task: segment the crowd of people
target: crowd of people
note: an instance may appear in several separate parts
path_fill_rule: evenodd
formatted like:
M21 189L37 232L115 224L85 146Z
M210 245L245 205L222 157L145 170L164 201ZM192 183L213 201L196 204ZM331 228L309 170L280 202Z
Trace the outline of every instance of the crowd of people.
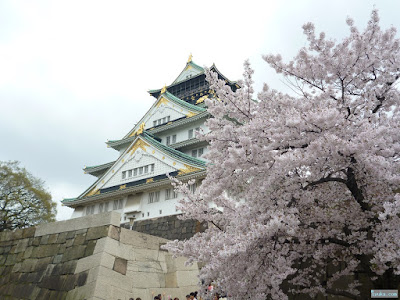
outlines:
M178 297L172 298L171 295L166 296L165 294L161 295L162 294L159 294L155 296L153 295L154 296L153 300L180 300ZM185 296L187 298L182 300L207 300L209 299L204 299L200 297L198 297L198 292L196 291L197 292L193 292ZM221 297L217 294L215 294L212 299L213 300L222 300L227 299ZM137 298L135 299L133 298L128 299L131 300L141 300L141 298Z

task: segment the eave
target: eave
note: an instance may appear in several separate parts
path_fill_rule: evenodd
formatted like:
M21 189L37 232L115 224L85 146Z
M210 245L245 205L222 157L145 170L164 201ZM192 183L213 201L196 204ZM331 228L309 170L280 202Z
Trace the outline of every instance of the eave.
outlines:
M84 174L89 174L98 177L105 173L115 162L116 161L111 161L113 162L106 163L101 165L85 167L83 170L86 173Z
M64 199L62 202L63 205L73 208L84 205L89 203L98 202L106 199L111 200L134 193L146 191L162 186L170 185L171 181L167 176L151 182L147 182L149 178L141 180L141 182L135 185L129 186L126 183L126 188L120 189L121 185L115 186L107 192L105 192L95 195L82 198L76 198ZM191 179L195 179L204 178L206 175L206 170L202 170L200 171L182 175L177 175L178 171L169 174L175 177L182 181L186 181Z
M177 128L192 122L205 118L209 117L210 114L206 111L200 113L191 117L184 117L170 122L165 124L155 126L150 128L144 131L153 134L155 134L167 131L172 129ZM120 140L115 140L106 142L107 146L119 151L130 144L136 137L132 136L130 137L124 138Z

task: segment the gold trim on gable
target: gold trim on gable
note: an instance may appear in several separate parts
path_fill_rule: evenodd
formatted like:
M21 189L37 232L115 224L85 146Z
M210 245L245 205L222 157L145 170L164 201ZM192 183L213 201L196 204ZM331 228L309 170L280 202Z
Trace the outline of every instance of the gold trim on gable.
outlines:
M121 190L126 188L126 184L122 185L118 188Z
M140 148L145 151L147 151L145 147L147 147L150 145L148 144L142 140L140 139L138 139L132 146L128 151L129 153L130 151L130 155L133 155L135 151L139 148Z
M154 182L154 179L152 178L150 178L146 180L146 183L149 183Z
M200 171L201 169L194 167L184 164L185 168L183 169L179 169L178 175L182 175L194 172Z
M165 97L161 97L159 101L156 105L156 107L158 107L162 104L166 104L165 105L169 102L168 101Z
M87 193L85 197L87 197L95 195L100 194L100 190L95 187L96 188L93 188L88 194Z
M143 123L145 122L141 123L138 129L129 135L129 137L131 137L135 135L139 135L139 134L143 133L145 127L145 123Z

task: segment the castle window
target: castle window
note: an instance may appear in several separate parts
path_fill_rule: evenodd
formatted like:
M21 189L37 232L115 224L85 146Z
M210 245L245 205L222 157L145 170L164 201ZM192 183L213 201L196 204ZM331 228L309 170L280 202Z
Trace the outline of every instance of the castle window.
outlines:
M165 200L167 200L171 199L171 190L173 189L166 189L165 192Z
M176 135L171 135L173 136L167 136L166 139L166 144L168 147L171 143L172 144L176 143Z
M99 213L102 213L103 211L104 203L100 203L99 206Z
M155 193L154 191L154 202L158 202L160 199L160 191L156 191Z
M118 200L114 200L113 203L113 210L117 210L118 208Z
M170 121L170 116L166 116L166 117L161 118L153 121L153 125L154 127L158 125L164 124Z
M188 132L188 139L194 138L193 137L193 129L190 129Z
M133 171L134 175L132 176L137 176L137 171L138 171L136 167Z
M128 173L128 177L132 177L132 170L129 170Z
M118 202L118 209L122 209L123 207L123 199L120 199Z
M104 205L104 212L107 212L108 211L108 207L109 203L107 202L105 202Z
M144 217L144 213L142 213L142 217Z
M159 213L162 214L162 210L159 210Z
M143 173L143 167L139 167L139 175L142 175Z
M144 169L144 173L147 174L148 172L148 166L145 166Z
M122 179L125 179L126 177L126 171L123 171L122 174Z
M154 169L155 165L153 164L150 165L151 168L151 172L154 172Z
M200 149L196 149L192 150L191 156L195 158L197 157L201 157L203 154L203 148L198 148Z
M148 203L153 203L154 201L154 192L150 192L149 195Z
M93 205L89 206L87 206L86 209L86 215L89 215L94 214L94 210L95 206Z
M197 187L197 183L195 183L189 186L189 190L193 193L195 192Z
M150 216L150 214L151 213L147 212L147 216Z

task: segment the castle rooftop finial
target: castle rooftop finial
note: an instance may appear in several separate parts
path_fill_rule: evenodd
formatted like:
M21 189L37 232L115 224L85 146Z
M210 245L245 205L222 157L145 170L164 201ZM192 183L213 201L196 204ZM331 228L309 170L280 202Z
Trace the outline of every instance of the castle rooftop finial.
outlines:
M161 90L161 94L165 93L167 89L166 83L163 88Z
M192 61L192 57L193 57L191 53L190 53L187 63L190 63Z

